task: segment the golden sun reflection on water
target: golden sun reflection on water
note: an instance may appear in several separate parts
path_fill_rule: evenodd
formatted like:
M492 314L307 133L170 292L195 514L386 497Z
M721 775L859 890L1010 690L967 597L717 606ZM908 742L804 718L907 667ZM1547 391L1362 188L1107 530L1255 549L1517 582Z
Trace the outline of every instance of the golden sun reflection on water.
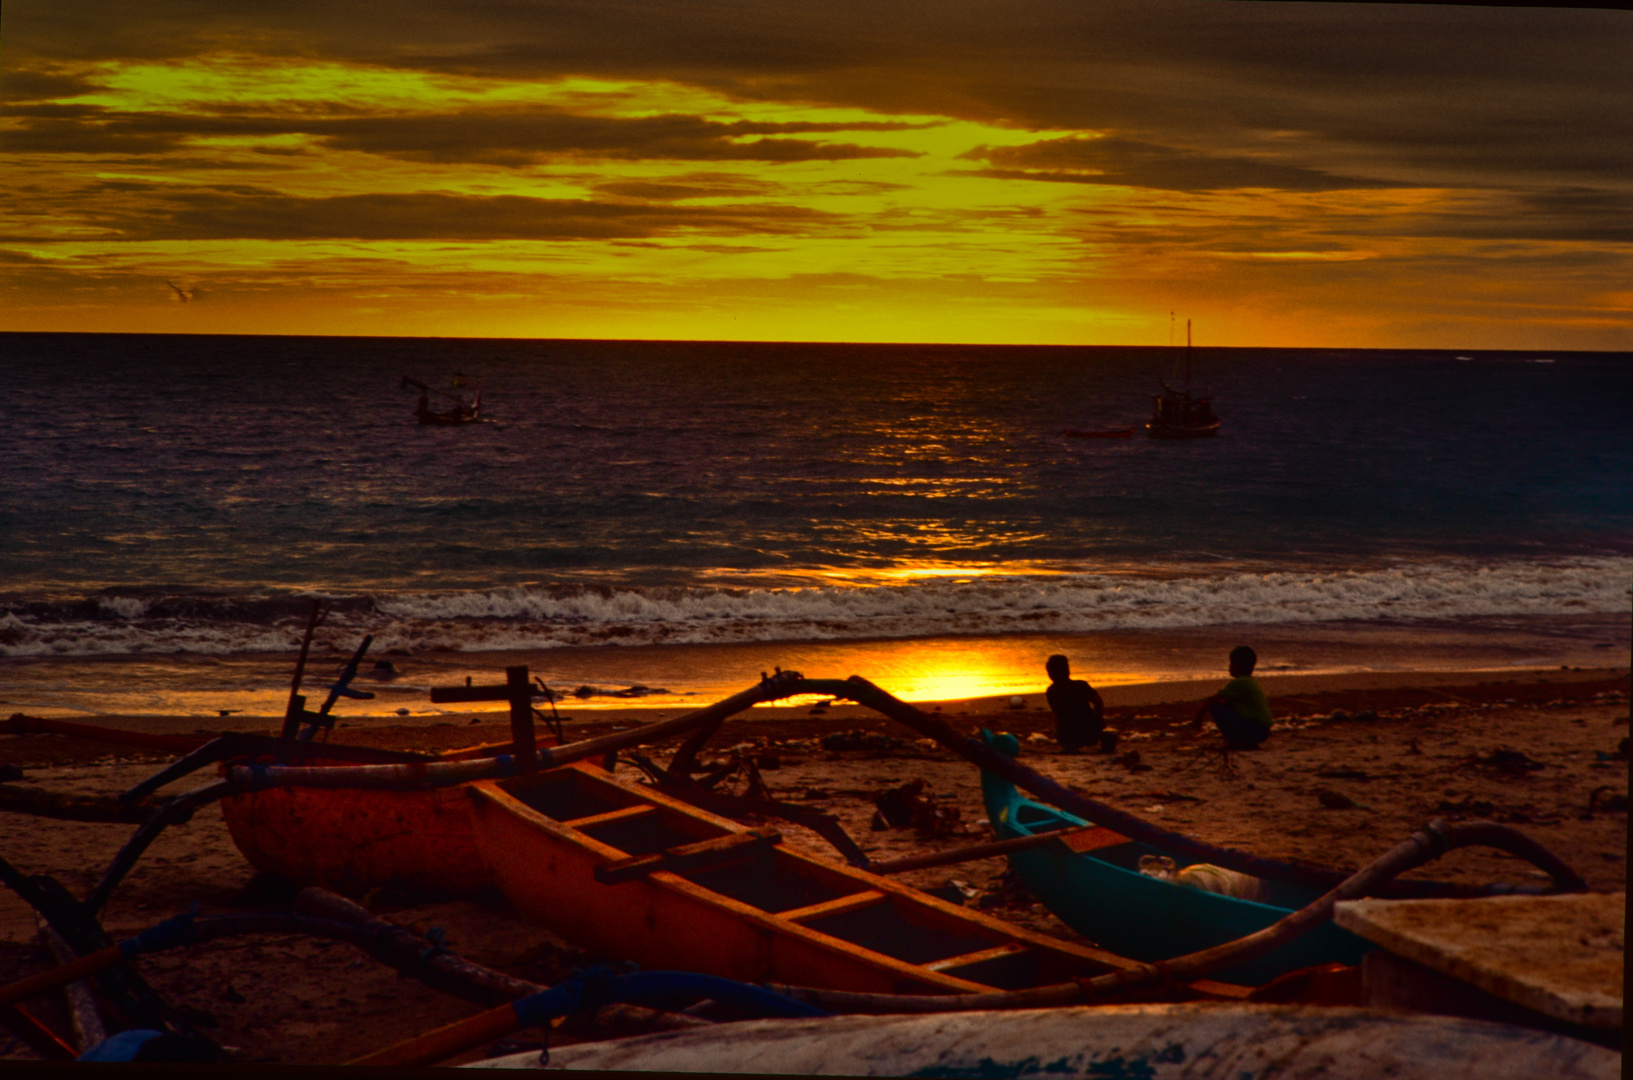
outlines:
M1023 575L1032 576L1055 576L1066 574L1069 570L1038 563L991 563L953 562L925 559L921 560L903 560L889 567L822 568L807 572L812 576L837 586L853 585L860 586L884 583L905 584L920 580L966 580Z

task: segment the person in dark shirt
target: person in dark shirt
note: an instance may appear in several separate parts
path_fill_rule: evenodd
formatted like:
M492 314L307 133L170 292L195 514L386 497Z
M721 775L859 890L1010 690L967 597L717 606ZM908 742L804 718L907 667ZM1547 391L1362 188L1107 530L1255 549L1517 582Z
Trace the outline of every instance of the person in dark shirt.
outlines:
M1068 658L1057 653L1047 659L1045 668L1052 681L1046 692L1046 699L1056 720L1056 738L1065 753L1077 753L1087 746L1099 747L1105 727L1103 700L1098 692L1085 681L1071 679Z
M1229 657L1229 670L1232 680L1216 694L1202 703L1193 721L1193 727L1201 727L1210 717L1232 750L1255 749L1269 737L1273 723L1267 696L1259 683L1252 676L1257 660L1256 652L1245 644L1233 650Z

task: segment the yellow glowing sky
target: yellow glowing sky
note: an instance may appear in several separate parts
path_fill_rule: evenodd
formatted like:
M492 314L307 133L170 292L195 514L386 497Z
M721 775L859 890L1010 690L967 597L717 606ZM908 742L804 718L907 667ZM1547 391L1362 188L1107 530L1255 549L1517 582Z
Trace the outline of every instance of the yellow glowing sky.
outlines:
M1384 8L1172 0L1152 10L1213 21L1220 43L1153 44L1129 6L1108 3L1103 27L1061 4L967 4L934 28L890 21L858 39L844 3L792 15L776 5L702 9L684 28L709 44L606 45L656 17L640 5L474 5L467 15L407 4L399 27L347 3L250 24L164 2L137 15L113 4L5 5L6 203L0 244L1 330L40 330L1167 345L1173 309L1214 345L1629 348L1629 185L1613 142L1565 138L1585 91L1599 116L1629 94L1628 76L1605 60L1633 38L1621 13ZM1477 58L1450 74L1429 60L1382 86L1357 74L1401 59L1427 33ZM1539 19L1561 41L1518 67L1511 60ZM1331 70L1307 61L1311 42L1328 46ZM1270 51L1249 64L1230 36ZM126 45L118 23L139 17L142 34Z

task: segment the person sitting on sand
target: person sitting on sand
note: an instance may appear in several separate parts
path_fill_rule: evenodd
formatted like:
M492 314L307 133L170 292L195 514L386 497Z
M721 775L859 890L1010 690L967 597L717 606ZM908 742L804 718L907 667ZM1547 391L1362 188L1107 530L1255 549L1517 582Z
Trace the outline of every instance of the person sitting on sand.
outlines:
M1267 696L1261 685L1252 676L1257 660L1256 652L1250 647L1244 645L1236 648L1229 655L1229 672L1232 678L1220 691L1202 703L1193 721L1193 727L1200 727L1210 715L1231 750L1246 750L1258 748L1271 734L1272 720Z
M1068 658L1057 653L1047 659L1045 668L1052 681L1046 692L1046 699L1056 720L1056 738L1065 753L1078 753L1083 747L1098 744L1105 728L1103 700L1097 691L1085 681L1071 679Z

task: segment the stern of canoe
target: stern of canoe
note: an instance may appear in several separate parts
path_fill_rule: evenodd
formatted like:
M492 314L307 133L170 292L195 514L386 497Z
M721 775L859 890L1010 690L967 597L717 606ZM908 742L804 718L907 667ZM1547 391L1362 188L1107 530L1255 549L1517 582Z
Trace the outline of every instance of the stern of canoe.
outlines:
M476 844L469 799L460 788L401 791L281 787L222 799L222 813L236 846L255 868L356 896L374 888L393 887L450 896L477 897L493 890L493 878Z

